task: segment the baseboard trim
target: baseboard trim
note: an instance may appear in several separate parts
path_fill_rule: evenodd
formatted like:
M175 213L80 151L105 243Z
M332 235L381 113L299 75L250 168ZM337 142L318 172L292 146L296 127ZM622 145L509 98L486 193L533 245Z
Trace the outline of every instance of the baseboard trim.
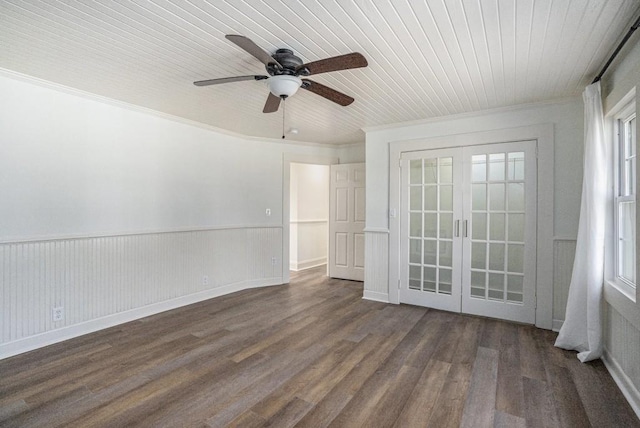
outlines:
M0 360L87 334L177 308L246 289L277 285L283 284L282 277L274 277L240 282L226 285L213 289L191 294L114 314L39 334L0 345Z
M363 299L368 300L386 303L389 303L389 297L388 293L377 292L368 290L364 290L363 297Z
M608 371L638 417L640 420L640 393L631 380L624 372L618 363L609 353L605 348L602 359Z
M554 319L553 318L552 327L552 331L557 332L559 332L563 324L564 320Z
M299 262L295 262L291 261L290 264L290 270L295 271L300 271L316 267L327 264L327 257L322 257L320 258L312 259L304 261Z

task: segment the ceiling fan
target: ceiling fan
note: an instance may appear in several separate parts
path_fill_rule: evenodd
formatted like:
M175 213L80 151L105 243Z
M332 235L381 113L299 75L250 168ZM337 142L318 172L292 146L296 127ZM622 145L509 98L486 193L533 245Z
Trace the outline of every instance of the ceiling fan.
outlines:
M248 80L265 80L268 85L270 92L262 112L267 113L277 112L280 102L296 93L299 87L321 96L342 106L346 106L354 102L353 98L329 87L302 77L328 72L364 67L369 64L361 53L351 53L310 62L306 64L289 49L278 49L273 55L269 54L248 38L240 35L226 35L225 37L264 63L268 76L262 75L251 75L205 80L193 82L197 86L204 86Z

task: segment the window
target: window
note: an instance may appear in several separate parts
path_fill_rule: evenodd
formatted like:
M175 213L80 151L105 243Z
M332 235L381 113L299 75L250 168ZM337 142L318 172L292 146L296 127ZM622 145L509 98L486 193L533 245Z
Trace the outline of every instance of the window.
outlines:
M614 180L615 186L614 190L615 202L614 208L615 270L615 280L618 285L630 291L634 290L636 285L636 173L637 169L636 154L636 114L635 103L630 103L616 117L615 123Z

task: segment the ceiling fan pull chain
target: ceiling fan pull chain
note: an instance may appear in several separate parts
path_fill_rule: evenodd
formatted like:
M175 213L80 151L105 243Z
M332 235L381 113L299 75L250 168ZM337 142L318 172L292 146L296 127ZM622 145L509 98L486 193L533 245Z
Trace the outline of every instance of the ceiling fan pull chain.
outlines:
M286 98L284 97L282 97L283 104L283 108L282 127L282 139L285 139L285 122L286 104Z

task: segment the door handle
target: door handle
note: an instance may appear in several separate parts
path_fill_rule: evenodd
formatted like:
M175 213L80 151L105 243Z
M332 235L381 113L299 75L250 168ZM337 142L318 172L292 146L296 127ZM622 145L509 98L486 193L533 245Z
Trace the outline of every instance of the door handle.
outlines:
M465 238L469 237L468 236L468 220L464 220L463 227L463 233Z
M455 228L454 235L455 237L459 237L460 235L460 220L456 220L455 223Z

